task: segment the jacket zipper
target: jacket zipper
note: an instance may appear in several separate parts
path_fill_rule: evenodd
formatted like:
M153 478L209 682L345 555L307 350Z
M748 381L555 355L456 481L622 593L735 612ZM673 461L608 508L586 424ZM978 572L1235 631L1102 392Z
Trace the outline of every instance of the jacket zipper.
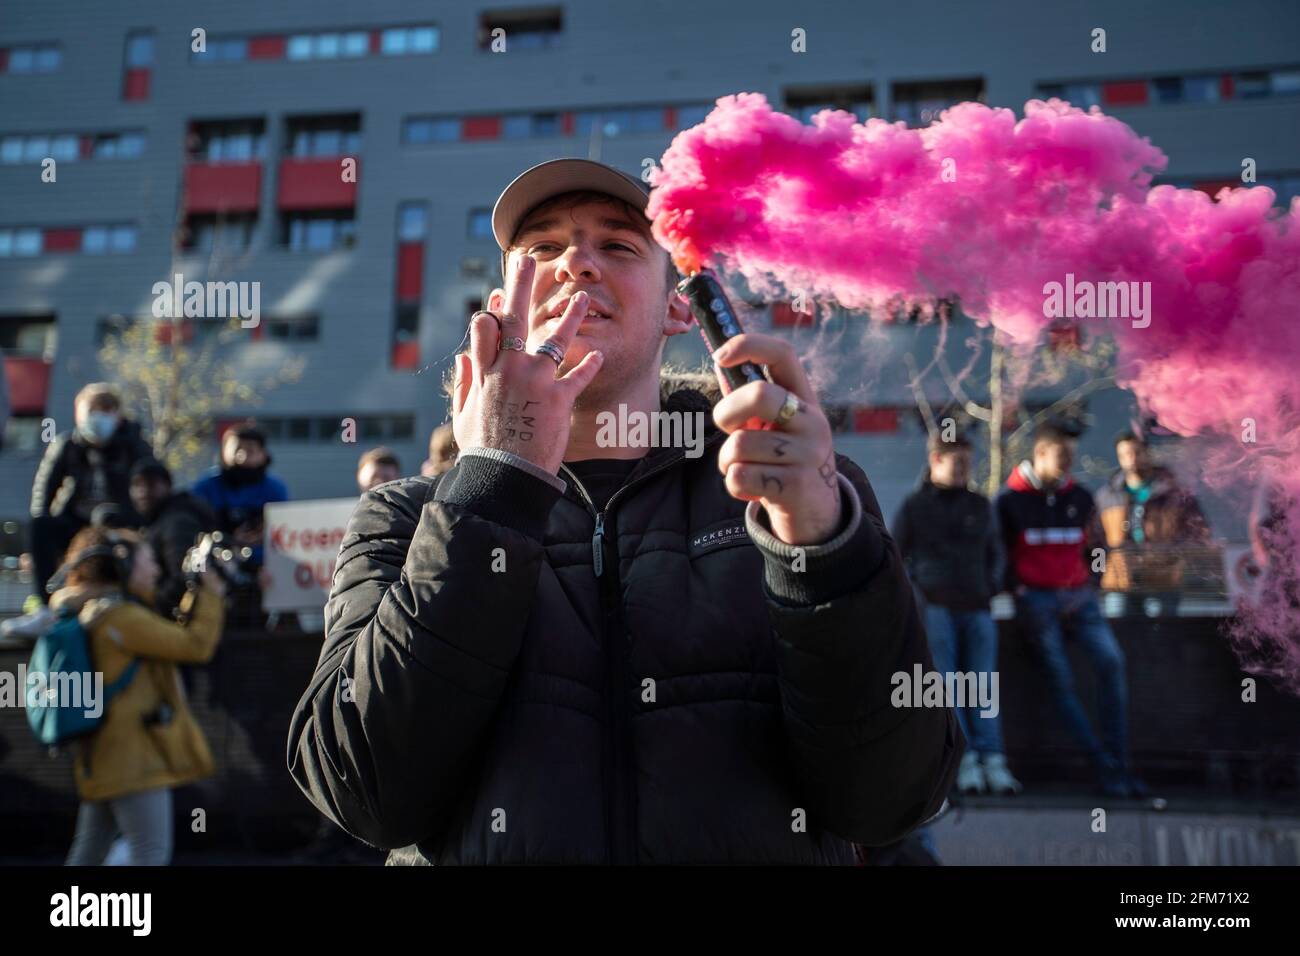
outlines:
M682 459L676 456L619 488L606 503L604 510L598 510L586 489L570 469L561 462L561 469L572 482L595 520L592 545L594 575L600 583L600 596L602 615L602 644L608 653L606 677L611 731L607 755L611 776L606 795L608 811L607 817L608 855L612 864L636 864L638 857L632 727L627 674L627 641L623 625L615 533L606 527L606 518L613 506L627 490L676 465ZM605 550L607 546L613 549L610 574L606 574Z

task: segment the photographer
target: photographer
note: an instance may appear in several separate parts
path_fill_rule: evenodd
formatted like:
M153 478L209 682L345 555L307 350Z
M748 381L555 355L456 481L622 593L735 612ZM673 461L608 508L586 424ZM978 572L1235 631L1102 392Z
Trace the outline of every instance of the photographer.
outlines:
M160 565L160 573L156 591L155 606L159 613L169 618L173 617L186 590L186 582L183 565L186 554L202 535L215 530L217 521L206 503L191 493L174 491L171 473L160 461L150 458L136 463L131 473L130 492L132 504L145 523L142 529L145 538L152 547Z
M167 620L151 609L159 572L152 550L135 532L89 526L74 537L59 574L64 580L49 602L56 614L76 614L88 637L92 661L108 686L138 661L133 678L109 700L103 721L92 734L73 743L75 783L81 802L67 865L101 865L119 831L126 839L132 865L166 865L170 860L173 846L171 789L209 776L215 771L211 751L188 707L177 676L177 663L210 661L223 629L225 583L214 569L205 570L180 605L188 620L183 626Z
M897 839L940 811L963 746L950 709L892 707L892 673L932 667L907 578L868 481L856 464L834 454L830 427L790 343L764 334L741 334L713 355L722 367L749 361L767 366L774 381L751 382L713 404L705 392L660 381L665 342L693 327L668 256L651 236L643 184L601 163L565 158L527 170L498 198L492 224L504 258L505 285L471 321L469 349L456 356L452 416L459 459L445 475L407 478L362 495L341 547L326 613L326 639L315 674L294 715L288 745L289 770L315 806L361 840L392 851L389 863L855 863L854 843L880 845ZM691 458L684 447L630 447L600 439L596 417L621 406L638 415L665 410L699 417L704 454ZM773 424L771 431L745 427L756 418Z
M252 547L252 557L248 564L250 571L262 567L263 511L267 503L289 501L288 491L283 481L268 471L271 460L264 433L252 425L243 425L226 430L221 443L221 466L212 470L193 486L193 493L208 503L217 518L217 528L237 546Z

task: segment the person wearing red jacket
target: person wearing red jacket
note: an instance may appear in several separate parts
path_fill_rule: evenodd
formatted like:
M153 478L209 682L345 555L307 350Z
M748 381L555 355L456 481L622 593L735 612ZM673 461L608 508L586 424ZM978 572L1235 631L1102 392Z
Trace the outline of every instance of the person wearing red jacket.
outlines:
M1143 797L1148 789L1129 767L1127 740L1127 686L1124 654L1099 607L1097 582L1105 562L1093 560L1104 555L1104 543L1094 498L1070 476L1076 439L1056 425L1043 425L1034 434L1032 460L1023 461L1012 473L996 504L1007 555L1007 589L1013 593L1021 630L1034 645L1042 661L1062 718L1075 742L1088 753L1099 776L1102 793L1112 797ZM1066 634L1077 640L1097 675L1101 738L1094 730L1075 689L1073 675L1065 649Z

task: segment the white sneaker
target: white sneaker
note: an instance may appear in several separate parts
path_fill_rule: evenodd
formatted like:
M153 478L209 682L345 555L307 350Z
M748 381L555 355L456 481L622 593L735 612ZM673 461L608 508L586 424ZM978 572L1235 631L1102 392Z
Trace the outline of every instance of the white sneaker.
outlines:
M983 793L986 785L984 769L980 765L978 752L968 751L963 755L958 771L956 783L959 792L965 794L976 794Z
M991 793L1010 796L1020 793L1023 788L1020 782L1012 775L1007 766L1005 755L1000 753L993 753L984 755L983 770L988 788Z
M47 606L43 605L34 612L0 621L0 637L38 637L50 628L55 620L55 615Z

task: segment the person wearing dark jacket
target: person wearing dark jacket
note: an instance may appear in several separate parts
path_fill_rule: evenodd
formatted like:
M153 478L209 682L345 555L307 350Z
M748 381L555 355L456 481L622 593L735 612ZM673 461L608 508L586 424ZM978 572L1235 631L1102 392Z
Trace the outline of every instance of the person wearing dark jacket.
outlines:
M668 257L651 237L641 182L599 163L570 158L525 171L499 198L492 216L507 279L471 321L469 350L456 356L451 415L460 457L448 472L393 481L362 495L341 546L326 612L326 636L317 669L292 718L286 756L292 777L320 811L397 863L855 863L854 844L890 844L938 813L952 781L964 742L950 709L891 707L891 674L932 665L907 577L865 474L832 450L830 429L790 344L767 335L741 334L714 354L722 367L750 361L768 366L773 382L748 383L715 403L699 388L660 388L663 343L691 327ZM612 438L608 415L698 428L699 441L648 442L645 428ZM776 424L770 431L742 427L756 418Z
M250 424L229 428L223 435L221 445L221 464L210 471L193 486L193 493L206 502L216 516L218 528L237 546L252 548L252 556L248 564L251 569L261 568L263 557L264 508L266 504L289 500L288 489L281 479L268 471L271 460L264 432Z
M171 620L187 590L187 583L183 562L187 553L202 535L216 529L216 518L206 503L191 493L174 491L171 473L160 461L150 458L137 463L132 470L130 492L134 508L144 521L143 536L153 548L160 570L154 593L154 609Z
M991 675L997 671L998 632L990 610L990 599L1001 590L1004 559L995 513L988 499L968 488L972 456L970 442L963 435L946 442L936 433L927 444L928 466L917 489L903 502L894 519L893 534L912 581L924 597L924 623L937 672L971 674L985 686L994 686ZM963 757L957 776L957 788L964 793L1016 794L1022 787L1008 769L1003 749L999 707L980 707L974 700L955 709L970 748Z
M74 535L89 524L98 506L114 505L127 526L138 523L129 498L129 473L135 462L152 454L149 444L142 438L138 424L122 416L120 396L109 383L93 383L83 387L74 400L75 429L58 435L47 447L34 479L31 498L30 549L34 566L36 594L43 606L33 614L5 622L5 633L39 633L53 620L48 609L47 586Z
M1076 439L1060 428L1050 424L1039 427L1034 434L1032 461L1023 461L1011 475L996 504L1007 555L1007 589L1013 592L1022 633L1033 643L1043 663L1059 711L1071 735L1092 760L1104 795L1115 797L1145 797L1147 788L1129 767L1127 735L1127 686L1124 654L1100 609L1096 584L1105 554L1093 496L1070 477ZM1067 632L1077 641L1093 666L1098 683L1098 706L1103 735L1097 738L1077 693L1064 645Z
M1179 485L1170 470L1153 463L1145 440L1130 430L1117 435L1115 445L1119 467L1097 494L1097 504L1108 550L1101 588L1119 592L1124 597L1156 602L1161 614L1170 615L1177 611L1189 549L1206 549L1211 544L1208 523L1193 494ZM1132 600L1125 600L1125 608L1132 607Z

